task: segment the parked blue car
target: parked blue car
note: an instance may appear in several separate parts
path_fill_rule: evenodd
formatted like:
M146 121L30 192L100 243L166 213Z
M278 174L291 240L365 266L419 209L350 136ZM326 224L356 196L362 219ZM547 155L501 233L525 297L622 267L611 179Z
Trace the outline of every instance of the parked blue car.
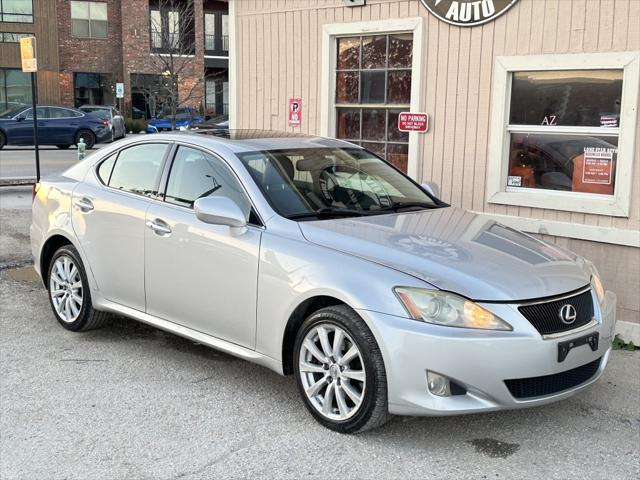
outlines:
M176 112L176 129L185 128L189 128L200 123L204 122L204 118L196 113L191 107L179 107ZM147 129L147 133L156 133L162 131L170 131L172 128L171 122L172 118L170 113L163 113L149 120Z
M37 105L37 112L39 145L55 145L63 150L77 144L82 137L89 150L97 143L108 142L112 140L111 131L107 121L93 114L66 107L43 105ZM33 145L33 120L32 107L23 105L0 112L0 149L6 145Z

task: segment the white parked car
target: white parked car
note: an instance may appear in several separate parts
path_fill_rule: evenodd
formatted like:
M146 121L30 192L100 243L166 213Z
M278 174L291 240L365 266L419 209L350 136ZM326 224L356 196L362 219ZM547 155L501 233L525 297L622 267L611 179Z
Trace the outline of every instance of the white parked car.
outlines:
M161 134L126 140L103 148L61 175L39 183L33 205L32 244L35 266L47 288L55 317L67 330L82 331L101 326L110 312L127 316L295 377L304 404L320 423L339 432L355 432L381 425L390 415L448 415L535 406L566 398L596 381L608 362L615 321L616 296L604 289L594 266L583 258L481 216L449 206L435 197L433 187L421 186L384 161L360 147L338 140L268 132L204 130L194 133Z

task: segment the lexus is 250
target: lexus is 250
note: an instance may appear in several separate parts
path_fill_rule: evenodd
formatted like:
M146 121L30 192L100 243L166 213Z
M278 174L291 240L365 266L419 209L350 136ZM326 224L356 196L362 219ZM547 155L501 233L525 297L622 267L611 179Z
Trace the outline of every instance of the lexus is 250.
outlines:
M582 257L479 215L450 206L438 199L435 185L419 185L390 164L361 147L339 140L270 132L206 130L136 137L103 148L61 175L42 181L35 189L31 237L35 266L46 286L54 315L64 328L77 332L99 327L111 313L126 316L259 364L295 379L303 403L320 424L341 432L356 432L382 425L390 415L449 415L535 406L566 398L595 382L607 364L615 321L616 296L604 288L594 265Z

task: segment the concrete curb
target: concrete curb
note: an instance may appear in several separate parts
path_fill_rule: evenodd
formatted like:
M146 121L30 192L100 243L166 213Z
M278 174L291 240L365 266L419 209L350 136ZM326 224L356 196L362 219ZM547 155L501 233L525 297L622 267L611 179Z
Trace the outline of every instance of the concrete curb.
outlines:
M35 185L35 177L7 177L3 178L0 178L0 187L17 186Z

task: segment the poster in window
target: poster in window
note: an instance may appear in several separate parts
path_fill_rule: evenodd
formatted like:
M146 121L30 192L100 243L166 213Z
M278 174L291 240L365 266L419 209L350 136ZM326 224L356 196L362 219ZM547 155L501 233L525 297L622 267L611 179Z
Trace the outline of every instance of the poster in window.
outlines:
M584 163L582 175L582 182L586 184L599 184L608 185L612 183L613 149L605 149L586 147L584 149Z

